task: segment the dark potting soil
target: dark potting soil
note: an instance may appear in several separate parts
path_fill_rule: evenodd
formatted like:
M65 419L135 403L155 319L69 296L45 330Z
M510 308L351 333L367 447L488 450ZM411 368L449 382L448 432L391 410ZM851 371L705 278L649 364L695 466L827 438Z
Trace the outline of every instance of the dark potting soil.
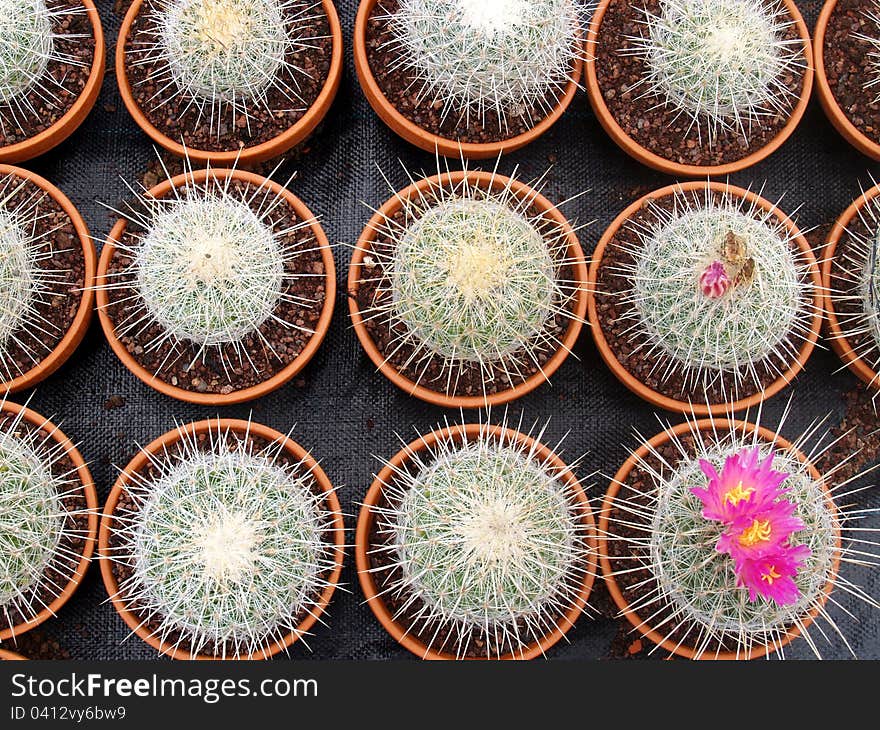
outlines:
M816 458L816 466L823 475L834 469L833 480L836 485L857 477L876 464L880 458L880 422L878 418L878 406L880 406L880 397L877 390L860 383L844 394L845 410L843 420L830 430L828 441L831 445L829 449Z
M680 164L710 166L735 162L768 145L787 123L803 85L803 72L790 71L782 81L793 94L784 113L769 117L754 125L747 141L739 132L719 130L713 147L709 148L704 135L701 142L698 124L691 126L691 118L664 104L663 98L653 94L645 94L647 87L638 83L648 74L641 56L624 54L620 51L633 46L629 38L644 35L644 9L655 15L660 13L660 0L611 0L602 21L598 42L594 51L598 84L609 112L627 135L644 148L667 160ZM783 33L784 39L794 41L799 37L795 26L790 26Z
M648 354L647 335L632 332L632 320L626 319L634 310L634 305L619 299L632 285L631 280L619 274L619 267L633 263L633 254L625 249L639 245L636 227L655 224L658 218L654 208L673 211L675 198L682 194L652 200L652 204L641 209L622 225L606 247L598 271L595 298L598 322L608 345L618 362L639 381L652 390L679 401L707 404L717 404L731 401L733 373L724 373L725 388L717 378L708 378L709 385L705 388L703 374L714 376L709 370L687 375L680 365L673 372L666 373L671 357L658 349ZM748 370L743 368L740 373L742 378L735 395L738 401L762 391L779 377L778 373L786 370L791 363L772 354L755 366L758 376L758 382L748 375ZM791 332L777 349L781 352L799 351L802 345L800 337ZM704 190L686 193L697 204L704 200Z
M487 645L491 647L491 657L497 658L497 646L482 628L475 627L466 636L455 626L426 621L419 615L425 604L423 600L410 594L397 595L392 592L384 592L401 577L401 568L391 566L395 560L395 551L385 549L394 542L393 523L377 510L393 509L397 504L388 499L388 490L384 489L373 511L374 518L369 532L367 555L378 595L371 600L383 602L396 622L404 627L408 635L418 640L435 651L455 654L459 646L467 641L467 650L460 658L487 659ZM578 534L582 554L587 555L588 549L589 529L582 524ZM552 617L552 625L567 628L568 624L563 611L558 616ZM411 461L406 461L398 468L402 472L413 473L414 466ZM577 593L576 589L561 602L567 607L574 603ZM517 628L527 637L525 621L517 621ZM429 459L422 458L426 466L430 465ZM579 568L588 569L585 561ZM508 654L509 647L502 650ZM406 608L398 615L406 603Z
M0 104L0 146L7 146L28 139L49 128L68 112L80 95L88 80L94 58L95 42L92 26L83 4L78 0L49 0L46 5L51 13L62 13L51 18L52 32L56 34L54 41L54 55L67 61L51 60L43 76L36 81L24 101L13 106ZM23 113L23 109L34 109Z
M72 658L71 654L59 641L49 634L45 633L39 629L35 629L15 638L14 645L15 651L30 660L68 660ZM9 649L11 645L4 644L0 648Z
M7 341L9 356L3 368L14 378L32 369L56 348L68 331L81 304L85 275L85 260L81 241L69 216L51 196L33 182L12 176L0 177L0 185L8 185L7 190L16 192L5 199L5 209L11 212L18 211L26 222L27 233L42 241L36 248L38 256L51 253L51 257L39 261L38 268L49 273L45 286L49 293L33 303L40 327L22 327L10 335Z
M478 113L454 109L448 110L444 118L444 104L429 94L425 95L423 83L407 65L402 54L395 44L388 17L399 9L399 0L380 0L374 7L367 24L365 36L366 55L375 80L383 94L397 111L414 124L432 134L465 143L492 143L508 139L527 132L541 122L548 115L546 110L555 107L561 95L558 89L550 89L542 102L535 105L519 116L508 115L503 121L493 111L486 111L483 117Z
M874 3L863 0L839 0L828 20L823 49L824 67L830 90L843 113L855 127L873 141L880 143L880 104L876 101L879 90L875 87L866 89L865 85L873 77L875 61L868 55L873 46L855 37L860 34L875 38L880 36L877 24L865 15L874 9Z
M285 368L300 355L312 337L324 306L326 295L326 274L320 250L310 227L301 227L286 234L281 244L286 251L301 250L300 254L286 260L283 293L295 297L296 301L281 300L271 317L260 326L258 332L244 338L241 342L207 349L202 354L198 345L188 341L165 341L158 348L149 346L166 333L161 324L150 315L140 297L128 298L137 292L131 286L136 279L131 257L119 249L115 251L108 268L112 283L123 285L107 289L108 305L105 310L112 323L142 320L145 324L117 337L136 361L163 382L192 392L227 394L260 384ZM275 208L272 219L275 232L288 230L300 221L292 207L284 202ZM230 194L242 200L253 198L253 206L259 205L262 197L253 195L256 186L236 181L228 187ZM123 236L123 245L136 249L143 234L130 223ZM241 359L234 348L237 343L243 346L250 359ZM274 352L266 348L265 341L270 343Z
M240 108L236 114L229 104L223 104L217 115L219 121L211 127L210 114L202 113L199 105L177 93L177 86L169 81L167 64L159 59L148 61L151 56L155 58L155 44L159 42L152 19L166 3L162 0L146 0L134 21L126 41L125 69L135 103L152 125L169 138L177 142L183 141L189 148L208 151L226 151L255 146L273 139L288 130L301 119L316 100L328 79L332 55L332 40L329 22L319 3L308 15L314 18L306 24L296 23L296 37L303 38L307 47L289 52L286 58L288 66L278 72L272 87L266 93L267 105L248 104L246 115ZM301 9L295 4L286 7L286 19L290 24Z
M409 344L400 346L400 338L407 334L406 324L390 316L368 318L363 324L379 351L392 367L409 380L429 389L450 396L483 396L510 389L512 384L504 373L509 372L514 385L518 385L539 371L557 351L551 345L537 343L511 355L495 364L490 374L477 363L468 363L459 360L450 368L441 357L429 358L427 365L418 356L413 362L409 362L415 348ZM378 229L372 248L383 253L372 265L362 264L362 276L353 295L362 314L369 312L380 298L390 296L392 272L384 270L383 260L392 254L399 230L408 224L405 209L401 207ZM551 314L546 325L548 334L560 341L572 321ZM547 221L535 207L525 213L542 230L547 230ZM561 266L559 275L561 280L570 280L573 274L569 266ZM427 193L423 196L429 205L432 201L431 194ZM568 301L567 308L571 311L575 301ZM447 391L447 383L453 386Z
M853 350L868 367L875 371L880 363L880 350L871 332L853 332L865 323L864 310L858 301L847 297L858 296L859 276L863 271L866 263L864 253L860 256L856 253L859 247L852 236L857 236L859 240L873 240L877 232L869 230L860 216L856 215L847 225L847 230L842 236L835 250L831 266L831 294L835 310L841 330Z
M645 555L643 550L633 551L630 541L643 542L645 538L645 525L649 524L653 514L649 496L659 487L651 471L662 475L681 462L681 451L673 443L667 442L655 448L660 458L652 454L645 457L645 465L634 465L617 497L628 501L630 509L624 510L613 504L609 514L608 538L604 541L612 571L623 571L615 576L615 581L628 605L638 605L637 617L675 644L681 643L682 647L694 647L699 627L692 622L681 620L677 625L665 622L673 609L657 597L658 587L654 573L632 557ZM699 644L704 656L711 657L717 652L736 651L737 647L730 641L720 641L716 635ZM628 636L629 642L623 655L638 655L655 647L647 638L639 639L639 634L633 630ZM693 436L688 434L678 438L687 454L696 454ZM665 657L669 652L660 648L653 656ZM646 507L635 515L631 510Z
M52 465L53 476L64 479L64 488L68 493L62 499L65 508L71 512L86 510L88 506L82 483L79 481L74 462L68 455L64 455ZM29 596L33 590L38 598L37 605L48 606L65 589L73 574L76 566L67 571L59 570L47 565L38 587L27 591ZM80 536L88 531L88 514L66 514L64 527L69 531L58 545L59 552L75 555L81 555L86 547L87 538ZM14 605L0 605L0 630L32 620L33 616L24 614ZM15 415L7 411L0 410L0 431L7 432L15 425ZM28 434L37 432L49 433L22 419L15 427L15 433ZM12 638L0 644L0 648L15 650L16 640ZM48 448L52 447L56 442L50 440Z
M268 449L272 451L276 464L295 467L296 476L303 476L309 468L300 464L300 460L285 451L278 452L274 442L257 436L249 435L246 441L234 432L225 434L230 451L250 446L256 454ZM112 522L108 548L115 557L110 563L112 573L119 586L133 575L133 565L121 556L122 541ZM136 601L129 601L126 606L149 632L155 632L160 629L165 616L154 612ZM142 505L123 490L113 513L124 514L131 519ZM183 653L191 653L192 646L179 631L168 631L161 636L166 645L175 647ZM201 654L218 657L228 656L233 647L213 642L209 642L199 650ZM157 476L157 467L149 461L139 474L144 483L151 483ZM196 435L199 449L206 452L211 450L208 434L203 432ZM178 460L181 455L181 446L179 441L167 448L167 459ZM332 532L325 532L323 536L327 549L327 554L332 557L335 546ZM310 478L309 483L313 495L322 495L322 490L316 480ZM298 626L311 612L308 605L295 619ZM267 636L263 646L267 648L277 640L278 635ZM319 576L321 580L328 581L331 571L327 570ZM314 598L316 603L322 591L317 591ZM324 502L323 507L329 511L329 504ZM217 441L216 428L212 437Z

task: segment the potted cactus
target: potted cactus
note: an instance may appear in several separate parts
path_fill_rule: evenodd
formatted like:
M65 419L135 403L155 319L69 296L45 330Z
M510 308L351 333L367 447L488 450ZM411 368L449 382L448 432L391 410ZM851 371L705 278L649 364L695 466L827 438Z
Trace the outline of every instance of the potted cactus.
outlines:
M177 427L145 447L122 471L109 496L100 527L99 550L103 580L114 606L130 629L162 654L178 659L265 659L287 649L310 631L326 609L338 582L343 560L344 527L335 490L312 456L288 437L265 426L245 421L215 419Z
M523 395L549 379L567 357L577 339L586 311L586 264L574 229L560 212L536 189L500 174L464 170L421 179L393 195L370 219L352 256L348 282L350 312L359 340L375 366L399 387L422 400L448 407L476 407L507 402Z
M777 206L749 191L722 183L695 182L665 187L643 197L624 210L608 228L596 248L590 271L589 319L600 354L617 377L635 393L658 407L703 415L747 408L780 391L801 371L818 338L823 304L818 266L809 245L796 226Z
M99 262L97 300L102 327L111 345L126 367L145 383L174 398L207 405L235 403L257 398L282 386L302 370L320 346L332 317L336 284L333 257L326 236L310 210L285 187L269 179L238 169L189 171L164 181L136 198L111 231Z
M371 106L389 127L407 141L427 151L455 157L480 158L497 157L500 152L515 150L537 138L558 120L576 94L584 58L582 32L587 6L580 0L498 0L488 3L471 0L361 0L354 33L355 64L360 84Z
M0 35L4 40L0 58L0 163L13 163L25 161L44 153L61 143L77 129L91 110L101 89L105 66L105 50L100 18L92 0L1 0L0 5Z
M826 294L826 308L832 347L852 371L867 384L876 388L880 387L880 266L880 197L880 186L876 185L856 199L839 218L833 227L823 254L822 275L823 287Z
M18 637L54 616L72 595L83 578L92 554L98 526L98 502L91 475L79 452L57 426L27 408L5 401L0 404L0 645L5 647L15 643Z
M815 465L826 450L819 446L803 453L815 429L793 443L759 424L713 418L671 426L636 449L613 478L599 516L599 546L602 571L611 594L623 617L660 649L689 658L731 658L784 657L784 646L800 635L818 656L816 636L842 635L830 608L839 604L830 594L838 584L847 594L876 605L849 577L839 575L842 565L853 562L863 565L876 564L878 544L871 539L870 529L860 529L859 517L872 510L844 507L853 489L851 479L836 479L841 462L822 475Z
M117 44L116 73L124 103L135 120L155 143L174 153L201 162L254 164L281 155L308 137L327 114L338 89L342 71L342 33L332 0L134 0L123 22Z
M592 18L588 39L596 58L587 68L587 85L590 101L601 124L620 147L642 163L672 175L698 177L724 175L746 168L771 154L790 136L806 110L812 84L812 53L809 32L793 0L638 0L602 0Z
M814 46L816 77L820 102L827 116L843 137L858 150L876 160L880 160L880 113L878 105L880 98L880 7L875 0L826 0L816 24Z
M96 270L96 253L84 220L68 198L50 182L22 168L0 165L0 393L10 393L34 386L56 371L70 356L83 339L91 319L94 296L92 289Z
M553 451L539 441L544 431L529 435L483 422L445 427L418 438L385 463L366 495L357 525L356 560L361 587L374 614L397 642L424 659L530 659L545 654L571 627L587 605L595 573L594 521L578 479Z

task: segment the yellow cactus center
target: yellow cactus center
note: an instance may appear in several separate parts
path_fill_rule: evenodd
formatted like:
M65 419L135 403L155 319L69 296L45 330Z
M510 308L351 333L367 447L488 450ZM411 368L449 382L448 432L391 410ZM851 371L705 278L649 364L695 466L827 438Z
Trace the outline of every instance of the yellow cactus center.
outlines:
M755 491L754 487L744 487L741 480L734 488L726 492L724 496L724 502L733 506L737 506L742 501L748 500Z
M752 523L738 538L741 545L748 547L752 546L760 542L765 542L770 539L772 531L771 525L769 520L762 520L754 519Z

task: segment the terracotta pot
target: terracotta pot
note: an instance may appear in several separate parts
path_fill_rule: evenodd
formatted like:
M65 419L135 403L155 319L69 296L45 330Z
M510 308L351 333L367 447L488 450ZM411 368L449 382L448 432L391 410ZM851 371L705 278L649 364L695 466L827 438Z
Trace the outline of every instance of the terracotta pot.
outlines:
M115 328L106 310L110 303L106 289L97 288L97 304L101 326L113 350L126 367L145 384L172 398L201 405L219 406L239 403L259 398L280 388L297 375L312 358L320 346L329 328L335 303L336 283L334 260L326 235L308 207L287 189L274 181L244 170L213 169L184 173L169 180L165 180L149 190L146 195L159 199L164 197L173 189L183 186L188 182L205 183L209 174L216 180L222 180L231 176L236 180L258 186L282 197L303 221L312 221L311 228L316 241L320 247L325 274L325 301L315 332L299 356L276 374L259 384L226 394L194 392L166 383L136 361L116 335ZM119 242L127 229L128 221L122 218L114 225L102 250L97 275L98 287L107 278L108 270L116 249L112 242Z
M332 37L332 52L329 73L322 90L305 115L284 132L263 143L225 151L200 150L169 137L153 125L137 105L126 73L125 62L126 46L131 27L145 0L134 0L131 5L122 23L116 46L116 75L121 96L129 112L141 129L158 145L178 156L203 164L211 163L220 166L236 164L244 166L253 165L282 155L309 137L328 112L337 93L342 76L343 56L343 42L340 22L332 0L322 0L322 7L327 17Z
M0 148L0 163L15 163L24 162L47 152L66 140L83 122L93 107L100 93L104 76L106 55L103 32L98 12L92 0L80 0L86 8L95 40L95 49L91 69L84 88L69 110L51 126L28 139Z
M791 454L808 467L813 479L822 480L822 476L808 458L790 442L766 428L742 421L704 419L691 423L685 422L659 434L640 446L624 463L611 482L599 515L599 535L608 535L611 511L616 497L640 458L645 458L650 452L650 448L656 448L670 441L672 436L683 436L691 433L694 426L700 431L727 433L731 429L746 434L757 434L759 439L775 445L777 449ZM662 627L652 627L651 622L656 619L656 607L652 606L648 615L641 615L631 607L615 578L607 548L608 538L598 540L601 570L606 584L614 602L628 621L640 634L673 654L690 659L696 658L698 653L694 647L665 638ZM838 555L834 560L830 578L824 587L820 606L816 607L800 625L790 627L782 638L768 644L752 647L747 653L723 652L702 657L723 660L761 658L787 645L810 626L824 606L837 578L840 560ZM829 508L836 514L837 510L827 485L823 485ZM836 546L841 547L839 527L836 532Z
M876 160L880 160L880 144L871 139L858 129L843 112L833 94L826 74L824 62L824 51L825 37L829 20L837 4L837 0L827 0L822 9L815 28L813 48L817 90L821 105L826 115L838 132L854 147L864 154Z
M609 226L596 247L590 267L588 289L588 318L597 347L604 361L619 380L635 394L658 408L702 416L710 414L720 416L750 408L775 395L789 384L803 369L815 346L821 327L823 303L822 284L818 266L809 244L793 221L770 202L745 189L719 182L699 182L695 181L667 186L647 194L627 207ZM596 297L599 268L606 248L624 224L649 201L680 193L707 189L707 184L710 190L729 193L742 198L766 211L774 210L774 215L789 232L810 267L810 278L814 286L812 323L809 334L801 345L797 358L784 373L759 392L731 403L690 403L674 399L649 388L627 371L614 354L605 338L597 312Z
M98 500L92 477L83 457L66 435L55 425L36 412L22 406L7 401L0 406L0 411L16 415L21 413L23 420L49 434L54 442L60 445L75 466L76 476L82 485L87 507L91 512L88 518L88 538L83 541L82 553L76 569L59 594L31 620L4 629L0 627L0 643L23 634L55 616L71 597L82 580L89 565L94 549L98 528Z
M160 455L181 439L181 432L186 436L207 432L228 429L237 434L248 434L274 442L283 443L283 451L304 463L325 495L328 507L334 514L335 567L316 605L297 627L301 634L308 632L326 610L339 581L344 559L344 525L339 501L327 476L308 451L288 437L264 425L235 419L211 419L188 424L164 434L149 444L132 459L120 474L111 490L102 516L98 537L98 553L103 581L114 607L129 628L143 640L162 654L175 659L191 660L190 652L176 648L173 642L166 642L153 635L137 616L131 612L119 594L119 586L112 569L113 557L110 542L115 510L122 494L134 477L149 465L150 457ZM293 631L264 647L266 656L274 656L296 642L300 634ZM264 653L260 651L241 658L248 660L264 659ZM196 660L218 660L217 656L198 654Z
M875 185L854 201L836 221L822 254L822 285L825 296L825 309L832 348L849 369L865 383L876 388L880 385L880 375L861 357L855 352L842 330L834 305L832 274L835 253L838 245L846 234L846 229L859 213L862 207L880 195L880 185Z
M745 169L759 162L774 152L790 137L802 118L809 102L813 80L813 54L809 32L794 0L782 0L795 23L799 35L804 47L805 68L800 96L787 123L769 143L741 159L729 163L717 165L691 165L678 163L664 158L639 144L626 133L609 111L600 88L594 62L586 65L587 92L594 112L602 126L616 144L637 161L656 170L678 177L720 177ZM588 48L595 48L601 41L601 24L611 0L601 0L593 16L588 35Z
M534 456L559 470L558 476L574 493L583 513L583 521L589 533L587 540L590 553L577 600L567 609L558 626L539 641L528 646L522 653L502 655L501 659L532 659L543 655L562 638L580 616L589 598L596 573L596 550L595 523L587 498L576 477L561 459L546 446L526 435L507 428L472 423L449 427L429 433L411 443L393 457L383 468L372 483L363 502L357 525L355 551L359 582L368 604L378 620L398 643L421 658L435 660L456 658L454 654L431 649L415 635L408 633L406 626L394 620L392 612L385 603L371 569L369 537L375 518L373 509L380 503L384 484L392 482L396 471L412 459L413 455L423 453L437 443L440 438L451 435L461 442L471 441L483 432L498 438L503 438L505 443L521 444L533 450Z
M510 190L524 199L534 200L533 205L549 220L559 225L565 233L568 243L568 258L572 260L573 281L586 282L587 266L576 234L562 213L543 196L524 184L504 176L480 171L456 171L421 179L395 194L374 214L362 232L352 258L348 276L349 308L355 331L362 346L373 363L397 387L426 402L449 408L480 408L506 403L523 396L549 380L568 356L580 333L587 309L587 295L583 288L579 290L573 303L573 313L562 339L563 346L559 348L543 367L543 371L534 374L515 387L484 396L451 396L422 386L405 377L386 361L369 334L357 302L357 294L360 284L360 266L376 238L376 231L386 219L390 219L402 206L402 201L439 184L454 185L467 178L469 183L484 188L491 184L493 190L502 190L509 186Z
M362 91L373 109L386 125L406 141L428 152L456 158L479 159L496 158L501 154L519 149L541 136L560 118L570 104L579 86L583 62L577 58L570 79L551 113L528 131L505 140L488 143L473 143L445 138L427 131L402 115L385 96L378 85L370 67L366 47L367 22L378 0L361 0L357 14L354 35L354 53L355 67Z
M0 649L0 661L5 660L25 660L26 658L19 654L13 652Z
M92 315L94 300L93 288L97 265L97 258L94 245L85 221L71 201L52 183L26 169L0 164L0 175L10 174L32 182L47 193L63 210L70 219L79 238L84 259L84 288L73 322L57 346L32 368L8 382L0 384L0 392L13 393L33 386L45 380L63 365L81 343L88 329Z

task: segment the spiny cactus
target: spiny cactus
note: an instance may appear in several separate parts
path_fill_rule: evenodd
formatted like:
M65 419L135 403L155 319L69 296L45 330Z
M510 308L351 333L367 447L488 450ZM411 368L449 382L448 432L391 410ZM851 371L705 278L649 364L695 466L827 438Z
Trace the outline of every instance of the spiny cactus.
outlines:
M738 399L742 390L761 391L764 370L780 376L796 357L802 343L809 335L815 314L814 285L810 277L811 263L802 253L788 228L778 219L776 209L767 210L729 191L714 192L707 186L704 192L675 192L671 207L661 200L651 202L645 219L626 223L617 243L628 256L610 273L623 279L625 286L612 294L625 308L619 318L626 328L626 335L647 359L657 359L656 372L682 375L685 390L719 388L727 398Z
M402 201L404 219L401 224L388 217L379 226L377 238L365 256L362 282L378 282L371 307L362 313L365 318L389 322L393 335L384 355L390 358L400 351L411 351L404 366L422 374L432 361L441 361L446 392L454 393L464 368L476 366L487 378L500 377L513 388L530 366L540 365L536 352L563 347L557 336L562 322L575 318L569 310L581 284L570 279L567 233L554 222L531 211L538 191L519 195L512 191L513 180L493 191L490 185L476 184L465 178L457 183L432 180L430 186Z
M65 472L59 463L69 452L51 437L56 428L49 423L37 428L25 422L22 411L15 415L3 410L0 403L0 617L0 629L5 629L33 619L61 593L77 570L83 552L73 549L73 544L89 539L88 530L78 527L78 519L91 514L83 499L81 503L74 498L82 493L83 486L78 480L75 471Z
M871 508L857 509L850 504L851 494L861 490L852 484L861 474L842 481L834 475L848 461L838 462L818 479L794 453L754 433L745 433L732 423L715 422L711 428L699 430L695 424L683 435L673 435L671 426L666 429L673 452L671 456L663 445L650 447L646 456L637 456L635 468L643 475L638 483L624 483L614 501L608 530L598 538L608 542L612 571L618 579L637 573L639 580L626 579L623 596L638 616L673 644L693 648L697 657L711 657L723 650L744 658L751 650L784 658L784 648L761 648L780 640L793 628L799 628L812 653L821 656L816 638L837 636L850 648L833 617L833 607L842 605L833 597L823 606L827 581L835 580L837 594L847 594L880 609L879 602L844 574L837 574L835 562L877 565L880 545L871 539L871 530L859 523L879 510ZM705 517L704 504L693 490L707 485L707 469L699 463L702 459L720 473L726 460L757 448L761 460L773 455L773 469L786 475L780 485L786 500L797 505L794 514L804 525L792 538L799 544L802 561L795 577L797 598L786 606L763 597L752 598L736 571L733 559L718 546L725 526ZM823 433L822 422L814 423L794 444L815 465L834 444L816 435ZM747 495L753 485L740 483L739 495ZM805 624L814 613L816 622L808 629ZM839 533L845 534L844 544L838 545Z
M146 30L156 40L131 42L126 49L132 63L150 68L147 81L159 89L152 100L158 107L179 96L188 108L198 108L200 119L219 135L222 124L235 123L243 114L249 130L254 108L272 112L269 92L279 93L293 109L303 106L298 80L307 78L307 72L296 65L293 55L312 47L317 38L307 34L312 21L322 13L321 4L312 0L150 0L145 7Z
M149 469L131 476L125 488L129 504L120 503L113 515L110 559L126 568L127 576L120 580L117 596L150 627L153 635L179 651L230 658L269 654L270 645L292 632L302 639L299 624L315 610L335 565L336 514L330 510L308 464L287 457L281 440L257 448L249 434L222 428L218 422L205 441L179 427L180 440L174 446L149 456Z
M835 312L843 336L856 356L876 373L880 370L880 199L864 197L863 205L858 209L858 220L848 226L846 233L846 245L845 250L839 243L833 266L830 294L836 305ZM879 375L874 378L874 385L878 382Z
M36 92L41 101L52 107L60 83L46 71L52 62L71 65L81 65L81 61L58 49L57 39L76 40L83 36L63 31L60 19L66 16L86 13L85 7L70 7L56 0L0 0L0 37L3 41L0 51L0 130L6 135L7 129L20 126L26 118L37 116L37 111L27 97L29 93Z
M401 0L395 12L384 16L389 22L391 38L386 44L399 54L400 66L414 74L417 80L416 90L420 105L442 104L442 117L485 120L486 113L494 113L503 126L512 118L523 118L534 124L551 111L569 81L575 60L583 55L581 30L586 8L580 0L495 0L489 3L478 0Z
M258 338L270 354L274 344L266 339L259 328L270 319L291 330L312 331L278 318L276 310L280 303L292 303L308 309L318 304L292 293L297 278L324 274L290 272L287 267L297 257L313 249L301 243L292 243L292 232L311 226L314 220L298 221L290 227L280 224L279 208L288 204L282 196L270 189L268 177L262 184L238 184L232 175L210 173L206 182L197 182L190 171L184 184L159 200L143 192L125 212L117 211L140 231L135 237L111 242L130 262L115 275L110 274L97 288L132 290L131 298L142 304L149 316L128 318L115 324L117 334L148 340L144 348L151 352L170 342L175 353L192 346L196 354L190 366L211 351L219 357L227 371L234 366L253 367L243 341L249 336ZM143 334L152 332L157 321L161 326L161 333L148 339Z
M657 14L645 9L641 34L628 38L629 45L622 53L640 57L644 62L644 75L635 91L657 98L677 117L686 117L711 148L720 132L731 131L748 141L754 127L764 120L789 112L798 96L787 86L786 77L801 73L806 65L802 41L787 34L795 22L782 0L661 0Z
M588 535L574 491L560 476L558 468L536 453L537 448L492 435L486 423L477 435L463 443L451 434L440 434L436 443L420 454L409 453L407 467L395 469L393 479L384 486L384 505L375 508L377 531L384 543L371 548L381 595L397 601L395 620L405 616L410 628L430 649L462 657L474 654L491 658L506 654L521 655L528 646L560 626L569 627L563 613L574 603L590 565Z
M59 252L53 248L53 230L38 232L36 224L39 214L37 207L46 194L37 195L15 205L11 205L13 199L24 194L25 180L14 175L8 174L0 177L0 381L8 382L24 373L13 353L23 353L34 366L48 354L48 350L33 337L22 337L35 332L56 333L57 326L42 316L39 307L61 293L59 285L63 280L64 272L44 268L46 262Z
M852 37L858 41L868 45L867 57L870 61L870 72L864 82L864 88L870 92L875 93L874 104L880 101L880 63L880 2L876 0L868 0L869 9L863 11L864 16L868 20L870 32L864 33L853 33Z

